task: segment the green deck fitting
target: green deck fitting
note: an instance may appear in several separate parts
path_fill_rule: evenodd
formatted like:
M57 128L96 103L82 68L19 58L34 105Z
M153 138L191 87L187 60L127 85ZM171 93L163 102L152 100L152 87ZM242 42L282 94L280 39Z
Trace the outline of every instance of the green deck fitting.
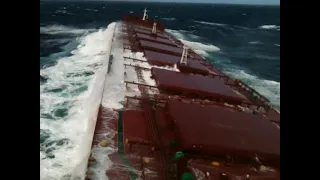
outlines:
M177 144L176 143L175 140L170 140L169 142L169 146L173 146Z
M123 129L122 110L119 110L118 113L119 113L118 122L118 153L120 158L125 165L129 168L130 174L130 179L132 180L136 180L138 178L136 173L134 173L132 166L128 158L124 153Z
M184 153L180 151L179 151L175 153L175 158L176 160L182 157L184 157Z
M192 173L190 172L185 172L184 174L183 172L182 179L183 180L193 180L194 179Z
M250 98L253 102L256 98L256 96L252 93L251 92Z

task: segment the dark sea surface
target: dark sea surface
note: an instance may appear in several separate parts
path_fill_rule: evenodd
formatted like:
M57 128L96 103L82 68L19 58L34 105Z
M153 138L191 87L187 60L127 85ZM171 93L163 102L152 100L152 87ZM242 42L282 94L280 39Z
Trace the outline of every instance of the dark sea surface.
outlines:
M48 2L40 1L40 73L44 74L48 79L40 79L40 145L41 179L58 179L72 171L75 162L67 158L79 152L75 151L81 132L82 124L77 121L81 115L82 109L74 108L86 97L86 93L90 87L90 80L94 78L95 68L90 65L98 62L97 56L104 45L104 31L110 23L119 21L123 15L130 14L142 16L144 7L148 9L149 18L154 18L166 24L167 31L194 49L200 54L207 58L216 66L233 77L242 80L268 98L273 105L280 109L280 6L213 5L209 4L146 3L110 2Z

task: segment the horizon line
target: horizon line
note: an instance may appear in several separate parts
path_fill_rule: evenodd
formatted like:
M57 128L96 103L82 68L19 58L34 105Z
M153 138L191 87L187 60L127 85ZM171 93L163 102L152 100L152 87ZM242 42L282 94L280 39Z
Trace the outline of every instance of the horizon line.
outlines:
M117 0L40 0L41 3L41 1L62 2L118 2L129 3L133 3L137 2L137 3L141 2L146 3L167 3L184 4L208 4L225 5L240 5L257 6L280 6L280 4L253 4L255 3L249 4L244 3L220 2L198 2L200 1L194 2L183 2L171 1L173 2L167 1L151 1L151 2L147 0L119 0L121 1Z

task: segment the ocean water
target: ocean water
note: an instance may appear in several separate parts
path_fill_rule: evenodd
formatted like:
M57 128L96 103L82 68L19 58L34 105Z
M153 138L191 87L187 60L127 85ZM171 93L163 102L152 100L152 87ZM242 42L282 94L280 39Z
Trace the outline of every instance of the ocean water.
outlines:
M102 69L107 52L111 48L109 43L114 27L114 23L120 20L124 14L133 14L142 16L144 7L149 9L149 18L154 18L166 24L167 31L191 47L229 75L242 80L268 98L274 106L280 109L280 6L250 6L228 5L193 4L159 3L97 2L48 2L40 1L40 73L49 78L40 80L40 178L44 180L55 179L68 179L72 174L76 174L77 165L81 162L82 152L81 145L86 137L88 126L89 109L95 104L94 99L100 76L98 71Z

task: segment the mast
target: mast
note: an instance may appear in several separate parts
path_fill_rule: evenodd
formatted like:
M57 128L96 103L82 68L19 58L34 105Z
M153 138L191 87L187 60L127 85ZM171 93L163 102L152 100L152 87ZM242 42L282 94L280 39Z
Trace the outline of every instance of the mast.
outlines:
M181 57L180 64L182 64L186 65L187 64L188 50L189 48L188 47L184 45L183 48L182 56Z
M157 22L155 22L153 23L152 34L156 34L157 32L156 28Z
M147 13L147 9L146 8L142 11L144 11L144 14L142 20L146 20L148 17Z

